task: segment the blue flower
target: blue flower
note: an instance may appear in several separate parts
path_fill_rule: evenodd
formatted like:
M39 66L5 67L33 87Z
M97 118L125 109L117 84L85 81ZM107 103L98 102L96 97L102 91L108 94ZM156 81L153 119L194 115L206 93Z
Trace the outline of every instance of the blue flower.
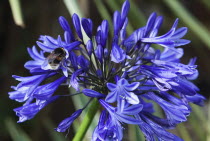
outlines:
M113 123L113 121L109 114L105 111L102 111L101 115L100 116L99 122L93 133L92 137L92 141L106 141L104 140L115 141L122 140L123 136L123 128L120 124L119 122L115 123Z
M104 97L105 97L105 95L93 90L89 89L83 89L82 91L86 96L99 98Z
M115 43L112 47L111 56L111 60L116 63L119 63L125 60L126 56L126 55L123 49L121 48L116 44Z
M133 91L138 88L138 87L140 83L138 82L134 82L130 84L128 82L126 79L120 79L117 83L117 85L112 83L107 83L107 86L108 88L111 92L107 95L106 100L107 102L112 103L121 98L126 100L128 103L133 104L137 104L139 103L139 99L138 98L132 91Z
M183 140L169 132L168 132L164 129L163 124L161 127L160 125L162 124L158 123L157 123L151 120L150 117L148 117L143 114L141 114L141 118L139 115L136 115L136 118L139 120L141 120L141 124L140 122L139 127L144 134L146 139L146 140L151 141L156 141L156 139L160 140L175 141L183 141ZM164 121L163 122L164 124Z
M163 22L163 17L158 15L154 12L149 17L146 25L134 31L131 35L127 36L126 29L128 22L127 14L130 8L129 0L126 0L123 5L121 11L115 11L113 17L113 38L109 37L110 29L110 24L107 20L103 20L99 26L94 28L91 19L81 18L75 13L72 17L72 23L77 36L73 36L73 32L68 22L63 16L59 17L59 23L64 31L63 35L56 38L41 35L36 47L28 48L28 52L32 59L24 64L25 68L30 71L31 76L24 77L13 75L14 78L21 82L16 86L12 86L13 91L9 93L10 99L25 103L22 106L13 110L19 118L19 122L23 122L32 118L43 108L60 97L72 96L82 94L82 93L89 98L84 107L78 110L62 121L55 130L59 132L66 132L69 128L75 119L79 117L84 109L92 102L92 99L97 99L103 109L98 124L95 129L92 136L92 141L102 141L106 140L117 141L123 140L123 126L126 124L137 124L147 140L153 141L158 140L176 141L183 140L165 130L174 129L178 123L186 121L191 111L190 102L202 106L206 98L199 94L199 88L190 81L198 77L197 65L195 65L196 58L191 58L188 64L183 64L179 61L184 54L183 49L177 47L190 43L190 41L183 38L187 31L186 27L177 28L178 24L178 19L176 19L170 30L163 35L159 35L159 31ZM55 91L63 84L75 89L77 93L66 95L67 94L55 95ZM164 118L155 116L154 112L153 102L161 107L165 115ZM82 27L89 38L88 42L83 41ZM153 48L153 43L164 48L160 49ZM95 33L92 29L98 29Z
M92 34L93 24L91 19L82 18L82 25L84 30L90 39L92 36Z
M140 123L141 122L127 115L134 115L138 113L142 110L143 106L144 105L138 104L130 106L126 105L122 112L119 111L121 110L117 110L121 107L113 107L107 103L103 100L99 100L101 104L108 112L104 111L101 114L98 125L95 129L92 138L92 140L97 140L101 141L108 140L115 141L122 140L123 136L122 132L123 128L120 123L136 124Z
M65 119L59 124L57 128L54 129L58 132L65 132L70 126L77 117L81 115L79 114L81 114L83 110L81 109L80 109L75 112L69 117Z
M27 120L29 120L34 117L37 113L47 105L52 102L58 99L60 97L58 96L54 96L50 98L46 101L39 105L35 103L29 103L28 103L21 107L15 108L14 111L15 111L17 116L19 116L19 120L18 123L23 122ZM29 101L31 102L31 100Z

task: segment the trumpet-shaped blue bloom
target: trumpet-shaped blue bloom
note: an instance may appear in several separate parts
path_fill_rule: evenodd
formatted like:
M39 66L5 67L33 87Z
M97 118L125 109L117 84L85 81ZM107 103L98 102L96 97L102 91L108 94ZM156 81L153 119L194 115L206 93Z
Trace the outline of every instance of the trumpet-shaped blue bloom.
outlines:
M138 99L137 95L136 95L131 91L133 91L138 88L138 87L140 83L138 82L134 82L130 84L129 84L127 80L123 78L124 79L120 79L117 83L117 85L112 83L107 83L107 86L108 88L111 92L107 95L106 100L107 102L112 103L121 98L126 100L128 103L133 104L137 104L139 103L139 99Z
M23 122L32 118L41 110L46 106L61 97L82 94L90 98L83 108L78 110L62 121L55 130L59 132L63 132L67 131L73 122L82 112L94 98L97 99L103 109L98 124L95 129L92 136L92 141L118 141L123 140L123 132L125 124L133 124L138 125L148 141L162 140L169 141L183 140L166 130L173 129L178 123L186 121L191 111L190 102L202 106L205 98L198 93L199 89L196 85L190 82L198 77L198 72L195 64L196 58L191 58L188 64L183 64L179 61L184 54L183 48L177 48L191 42L183 38L187 31L187 27L178 27L178 19L176 19L170 30L163 35L159 35L159 31L163 22L163 17L153 13L149 17L145 26L135 30L131 35L127 35L126 30L128 22L127 14L130 8L129 0L126 0L123 5L121 11L115 11L113 15L113 37L109 37L110 25L107 20L103 20L94 33L92 19L80 18L76 13L72 17L72 23L77 36L73 36L73 32L68 22L63 16L59 17L59 23L64 31L63 35L56 38L42 34L34 47L28 48L28 52L32 59L25 63L24 67L30 71L31 76L24 77L13 75L14 78L21 82L16 86L12 86L13 91L9 93L10 99L20 102L24 102L23 106L13 109L19 118L19 122ZM55 95L54 93L62 83L75 89L78 93L66 95ZM164 114L164 118L159 117L154 115L154 108L151 100L162 108ZM83 28L89 40L84 43L82 30ZM154 44L164 48L162 49L153 48Z
M70 126L77 117L80 116L81 112L82 114L82 109L80 109L78 110L69 117L63 120L58 126L55 130L58 132L65 132Z

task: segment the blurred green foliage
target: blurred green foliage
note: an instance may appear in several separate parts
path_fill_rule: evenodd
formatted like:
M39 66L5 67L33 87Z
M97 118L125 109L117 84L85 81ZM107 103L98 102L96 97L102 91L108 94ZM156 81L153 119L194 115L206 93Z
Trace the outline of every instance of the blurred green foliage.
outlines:
M60 15L64 16L70 21L70 14L77 13L80 15L93 19L95 27L101 23L102 19L107 19L111 24L112 18L112 14L114 10L119 10L124 0L96 0L92 1L84 0L48 0L26 1L12 0L8 1L4 0L0 2L0 35L1 45L0 50L1 55L0 64L2 67L0 68L1 78L0 86L2 86L2 96L0 100L0 122L1 126L0 131L0 140L7 141L28 141L41 140L63 141L70 140L78 128L82 118L77 119L66 138L66 134L58 133L53 130L61 120L70 115L74 110L82 107L83 101L86 101L85 97L74 97L73 100L67 99L61 102L56 102L55 105L51 105L38 114L35 118L22 124L16 124L17 119L12 109L21 105L13 101L9 100L7 95L10 85L16 85L14 81L11 77L12 74L26 76L28 72L23 67L24 62L30 59L26 51L26 46L32 46L41 34L49 34L55 37L62 32L57 19ZM127 30L129 35L134 30L146 24L146 18L150 13L155 11L159 15L163 15L167 22L163 24L162 33L169 29L176 17L180 18L180 26L187 26L189 30L186 38L192 40L191 44L185 46L185 56L182 62L187 62L191 57L198 56L197 63L199 67L200 77L195 83L201 88L201 93L209 98L210 78L210 66L208 62L210 58L209 52L210 44L210 4L209 0L203 0L199 1L193 0L144 0L140 1L136 0L130 0L131 6L129 14L129 24ZM187 122L181 124L172 132L181 137L186 141L210 141L210 104L208 99L204 107L199 107L192 104L192 113L189 117ZM125 128L125 141L144 140L144 136L139 131L137 126L132 125ZM91 134L96 124L99 115L97 115L89 131L86 136L85 140L90 140ZM25 25L24 30L13 23L13 17L16 24L21 26ZM157 114L162 114L160 109L156 106ZM62 92L63 89L58 92L69 93L69 91ZM113 28L110 24L110 29L113 30Z

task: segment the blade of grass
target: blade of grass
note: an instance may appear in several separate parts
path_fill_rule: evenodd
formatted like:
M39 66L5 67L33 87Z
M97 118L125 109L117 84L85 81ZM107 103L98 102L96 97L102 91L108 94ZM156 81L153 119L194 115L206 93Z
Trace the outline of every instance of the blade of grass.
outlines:
M210 4L209 0L201 0L201 3L202 1L205 7L206 5L206 9L207 7L209 11L210 9Z
M16 25L23 27L25 26L24 23L22 13L20 2L20 0L9 0L10 5L12 12L13 17Z
M145 141L145 139L144 135L140 130L138 126L136 126L136 141Z
M164 114L162 108L155 102L151 102L153 105L154 111L155 109L154 115L159 117L163 117Z
M197 119L194 112L192 112L188 120L189 123L192 128L192 132L194 136L195 135L198 139L198 140L203 141L205 140L205 132L203 132L203 127L201 126L197 126L200 125L200 120Z
M185 22L190 29L194 32L197 37L201 40L210 48L210 39L209 41L210 33L209 34L208 29L195 17L185 8L184 8L178 0L164 0L165 4L173 11L175 15L179 17L184 22Z
M200 125L205 125L206 124L206 120L207 120L206 116L203 111L202 109L203 108L196 105L192 104L191 105L191 106L193 110L193 111L200 122Z
M75 12L79 17L83 17L84 16L82 12L80 11L80 7L77 0L63 0L65 5L66 6L68 10L70 15L73 15Z
M140 130L138 126L135 126L136 128L135 127L136 131L135 129L136 135L136 141L145 141L145 138L143 134Z
M132 124L128 125L128 139L131 141L144 141L145 140L143 135L142 132L141 133L137 125L130 125Z
M8 118L5 120L5 124L8 131L13 141L32 141L29 137L21 128L16 125L19 125L12 120L13 119Z
M202 133L198 136L203 139L205 138L205 131L206 131L208 127L206 125L207 121L207 117L203 108L204 107L200 107L196 105L192 104L191 105L193 111L194 117L196 120L197 125L198 127L198 124L201 129L201 130ZM200 130L198 129L196 129L198 130ZM199 131L197 131L199 132L201 132Z
M44 125L44 126L47 130L51 139L51 141L67 141L67 139L63 136L64 135L53 130L52 129L56 127L53 123L52 120L47 117L41 121L44 121L42 122Z
M206 124L207 132L207 137L206 141L210 141L210 100L207 105L208 105L207 110L208 115L206 116L208 117L207 120L207 126Z
M181 136L181 138L185 141L192 141L192 138L191 138L189 133L188 130L187 130L185 125L183 124L185 123L182 123L177 126L177 130Z
M128 132L128 139L132 141L135 141L136 139L135 125L128 125L128 130L127 128Z

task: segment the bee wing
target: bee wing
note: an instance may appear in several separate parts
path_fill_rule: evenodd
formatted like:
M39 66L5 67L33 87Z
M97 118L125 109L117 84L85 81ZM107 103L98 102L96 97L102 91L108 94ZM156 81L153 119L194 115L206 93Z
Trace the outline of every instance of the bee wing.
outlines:
M49 59L47 57L41 66L41 69L46 70L52 69L51 68L51 67L48 62Z
M52 70L56 70L60 67L60 63L55 63L55 60L57 60L57 57L61 54L59 53L55 54L53 51L45 60L44 62L41 66L41 67L43 70L47 70L51 69Z

